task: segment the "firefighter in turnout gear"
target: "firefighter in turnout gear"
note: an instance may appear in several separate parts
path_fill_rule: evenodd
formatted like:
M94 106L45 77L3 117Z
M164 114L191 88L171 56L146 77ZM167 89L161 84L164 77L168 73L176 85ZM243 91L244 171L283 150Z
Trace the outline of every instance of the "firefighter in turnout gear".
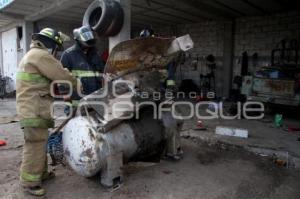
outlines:
M80 78L83 87L82 94L84 95L88 95L98 90L102 87L102 78L101 74L103 73L104 67L104 63L99 55L95 46L96 44L96 40L94 35L90 27L84 26L73 31L74 37L76 44L69 48L62 54L61 61L64 67L70 70L74 76ZM81 97L75 92L72 97L72 102L73 106L77 106Z
M23 156L20 174L20 182L22 187L31 194L37 196L41 196L45 195L45 191L42 187L42 181L54 177L54 173L47 171L47 161L46 148L48 136L48 128L54 127L54 123L51 117L51 105L53 101L50 92L50 83L56 80L66 80L72 83L75 88L77 84L77 79L71 75L69 71L63 68L62 64L55 58L55 53L63 48L62 44L68 37L62 33L49 28L45 28L39 33L33 34L32 41L29 52L22 59L18 68L17 79L17 110L20 121L21 127L24 133L25 143L23 149Z

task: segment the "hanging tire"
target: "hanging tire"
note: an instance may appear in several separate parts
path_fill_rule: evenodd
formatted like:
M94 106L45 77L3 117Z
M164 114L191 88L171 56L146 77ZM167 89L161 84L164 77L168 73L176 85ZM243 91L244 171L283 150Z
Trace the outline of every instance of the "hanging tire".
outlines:
M112 21L105 34L105 36L114 36L118 34L121 30L123 26L124 20L124 12L120 4L119 3L114 1L113 3L113 7L114 11L113 10L114 16L112 19Z
M118 34L121 29L123 25L124 18L124 14L122 9L119 3L115 1L111 0L94 0L96 1L92 2L85 12L83 20L83 25L85 26L89 26L100 36L112 36Z

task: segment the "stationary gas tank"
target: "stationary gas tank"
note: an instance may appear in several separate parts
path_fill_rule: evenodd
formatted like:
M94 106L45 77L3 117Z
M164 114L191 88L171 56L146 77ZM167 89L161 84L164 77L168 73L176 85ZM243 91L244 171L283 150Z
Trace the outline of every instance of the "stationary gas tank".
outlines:
M65 157L67 161L73 170L80 175L86 177L91 177L98 173L102 168L106 168L110 158L117 155L121 157L122 164L134 159L137 160L142 160L162 153L164 140L164 128L161 121L154 119L150 112L152 110L146 110L141 112L141 116L139 120L134 119L123 122L105 133L101 132L101 128L97 130L95 123L90 118L81 116L72 119L66 126L63 133L63 145Z

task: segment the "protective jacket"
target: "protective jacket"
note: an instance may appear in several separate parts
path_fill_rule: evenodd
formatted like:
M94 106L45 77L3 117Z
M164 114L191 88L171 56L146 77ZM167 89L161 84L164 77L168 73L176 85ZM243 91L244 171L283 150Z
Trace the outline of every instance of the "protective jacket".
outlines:
M62 55L61 60L64 67L68 69L72 72L73 76L80 78L82 84L83 90L81 94L88 95L98 90L102 87L102 80L101 73L103 73L104 68L104 64L101 58L98 54L96 48L89 49L87 54L84 53L79 44L75 44L75 45L66 50ZM75 93L72 98L73 98L73 102L81 98Z
M21 61L18 68L17 79L17 88L16 92L17 98L17 110L20 121L21 127L44 128L52 128L54 123L51 117L51 107L53 99L50 93L50 85L52 81L59 80L66 80L73 84L75 88L77 81L66 68L65 70L62 65L53 55L49 54L47 49L40 41L32 41L31 48Z

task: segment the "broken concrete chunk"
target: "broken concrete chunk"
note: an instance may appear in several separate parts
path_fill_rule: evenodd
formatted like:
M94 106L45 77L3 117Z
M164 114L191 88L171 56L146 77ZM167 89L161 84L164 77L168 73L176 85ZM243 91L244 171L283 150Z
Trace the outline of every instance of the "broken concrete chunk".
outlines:
M219 135L231 136L236 137L244 138L248 138L248 130L244 129L240 129L236 128L226 127L219 126L215 128L217 129L216 130L215 133Z

